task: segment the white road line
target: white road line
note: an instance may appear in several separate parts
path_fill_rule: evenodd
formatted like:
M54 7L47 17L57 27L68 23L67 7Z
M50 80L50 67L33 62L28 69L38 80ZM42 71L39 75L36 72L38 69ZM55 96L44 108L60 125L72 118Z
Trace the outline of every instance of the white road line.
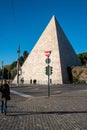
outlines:
M54 91L54 93L61 93L61 91Z
M21 96L28 98L28 97L32 97L33 96L29 95L17 92L18 91L10 90L10 92L18 95Z

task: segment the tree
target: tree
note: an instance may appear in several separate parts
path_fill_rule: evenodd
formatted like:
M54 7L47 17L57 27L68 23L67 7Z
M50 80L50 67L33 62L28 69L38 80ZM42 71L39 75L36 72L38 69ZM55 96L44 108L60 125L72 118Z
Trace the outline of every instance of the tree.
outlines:
M9 65L5 65L4 68L4 72L3 77L7 79L14 79L15 75L16 77L17 71L17 61L14 61L13 63ZM19 61L20 67L21 67L28 56L29 53L25 50L23 53L23 56L20 56ZM2 70L0 70L0 79L2 75Z
M25 61L29 54L26 50L25 50L23 54L24 61Z
M11 69L15 68L17 65L17 61L14 61L10 66Z
M87 52L83 52L85 53L81 53L77 55L78 57L81 61L82 65L87 65Z
M8 79L8 69L4 67L3 76L4 79Z
M21 66L22 66L24 62L24 59L22 55L19 60L20 67Z
M21 67L28 56L28 52L26 51L24 51L23 54L23 56L20 56L19 63Z

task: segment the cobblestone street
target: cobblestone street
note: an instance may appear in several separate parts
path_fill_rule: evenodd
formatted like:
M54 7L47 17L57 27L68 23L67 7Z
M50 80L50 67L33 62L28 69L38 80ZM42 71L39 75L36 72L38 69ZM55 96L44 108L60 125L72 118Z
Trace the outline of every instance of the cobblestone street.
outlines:
M0 113L0 130L87 130L87 90L81 90L77 91L72 91L69 93L61 93L55 96L47 97L34 97L26 98L15 95L12 94L11 99L8 103L8 111L7 115Z

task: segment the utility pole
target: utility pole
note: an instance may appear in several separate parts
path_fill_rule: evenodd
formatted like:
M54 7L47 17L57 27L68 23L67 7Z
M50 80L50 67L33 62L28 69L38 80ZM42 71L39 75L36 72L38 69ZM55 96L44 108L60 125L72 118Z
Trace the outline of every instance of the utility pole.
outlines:
M17 51L18 55L17 66L17 86L19 86L19 72L20 62L19 64L20 56L20 44Z

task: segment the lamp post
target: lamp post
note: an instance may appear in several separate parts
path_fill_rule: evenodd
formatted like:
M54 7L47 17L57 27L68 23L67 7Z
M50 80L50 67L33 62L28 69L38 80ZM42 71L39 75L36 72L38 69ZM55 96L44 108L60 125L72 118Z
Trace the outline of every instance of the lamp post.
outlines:
M3 68L4 64L4 61L2 61L2 77L1 75L3 81L4 75L4 66Z
M20 44L17 51L18 55L17 66L17 84L19 87L19 66L20 54Z

